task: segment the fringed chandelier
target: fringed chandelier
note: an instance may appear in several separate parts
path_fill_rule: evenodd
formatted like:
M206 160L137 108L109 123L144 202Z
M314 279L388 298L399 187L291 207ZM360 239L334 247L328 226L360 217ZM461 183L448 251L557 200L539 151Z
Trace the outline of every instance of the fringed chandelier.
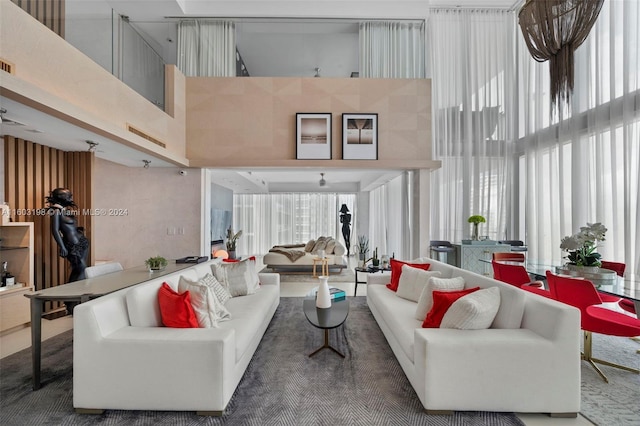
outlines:
M574 51L585 41L599 14L604 0L527 0L518 15L520 27L529 50L533 58L539 62L549 61L552 110L559 107L559 103L563 101L569 106L574 82Z

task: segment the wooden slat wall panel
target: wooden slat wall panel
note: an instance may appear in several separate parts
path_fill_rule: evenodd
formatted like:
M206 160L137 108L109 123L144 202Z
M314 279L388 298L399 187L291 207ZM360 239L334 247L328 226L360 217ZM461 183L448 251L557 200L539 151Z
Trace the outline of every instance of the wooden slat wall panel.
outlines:
M64 38L65 0L11 0L17 5L61 37Z
M65 182L67 186L72 192L75 202L79 207L78 226L84 227L86 236L91 242L90 235L92 235L93 216L88 214L82 214L83 210L89 210L93 204L92 199L92 191L91 176L95 157L93 153L87 152L66 152ZM90 246L88 263L93 265L93 251Z
M6 135L4 139L5 151L5 196L12 212L20 213L12 215L12 220L19 221L34 222L34 284L37 291L65 283L70 272L68 261L59 257L57 244L50 233L50 218L45 214L46 198L53 189L60 187L70 188L80 209L92 209L92 177L95 158L92 152L65 152ZM79 225L85 227L85 233L91 241L92 215L78 215ZM59 309L63 304L48 302L45 306L45 312Z

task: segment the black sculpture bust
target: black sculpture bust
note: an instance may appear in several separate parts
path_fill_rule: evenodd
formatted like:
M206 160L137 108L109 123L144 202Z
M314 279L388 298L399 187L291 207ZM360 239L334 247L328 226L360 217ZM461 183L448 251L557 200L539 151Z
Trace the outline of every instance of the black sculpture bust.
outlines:
M68 282L72 282L85 279L85 273L88 251L89 253L89 242L83 232L83 228L77 226L74 207L76 207L70 190L65 188L55 188L46 199L48 204L48 212L51 218L51 232L59 248L59 255L69 261L71 267L71 271Z

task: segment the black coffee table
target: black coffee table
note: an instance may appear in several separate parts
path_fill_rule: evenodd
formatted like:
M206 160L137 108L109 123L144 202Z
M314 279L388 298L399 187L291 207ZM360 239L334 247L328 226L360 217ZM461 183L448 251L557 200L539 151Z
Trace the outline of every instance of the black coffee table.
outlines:
M319 348L310 354L309 358L326 348L331 350L344 358L343 354L329 344L329 330L336 328L344 323L349 313L349 303L346 298L338 301L332 301L331 307L325 309L317 308L315 298L306 298L303 302L303 310L308 321L316 328L324 329L324 344Z

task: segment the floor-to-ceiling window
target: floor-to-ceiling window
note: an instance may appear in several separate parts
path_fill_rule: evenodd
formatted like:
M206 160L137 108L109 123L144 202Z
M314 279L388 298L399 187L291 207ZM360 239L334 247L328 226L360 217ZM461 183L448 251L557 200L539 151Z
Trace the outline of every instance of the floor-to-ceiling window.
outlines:
M355 219L357 215L356 194L330 193L276 193L272 194L234 194L233 222L236 229L244 231L238 246L239 255L256 254L265 254L274 244L286 244L305 243L311 239L315 239L321 236L331 236L344 245L339 209L345 203L352 215L352 230L355 228ZM351 232L351 244L355 245L356 236Z
M607 228L606 239L598 249L604 259L627 263L628 272L640 273L640 211L638 207L640 196L640 107L637 100L640 96L640 31L637 24L640 20L640 4L634 0L607 0L588 38L575 52L575 82L570 107L555 115L550 114L548 63L537 63L530 57L521 37L519 47L519 151L520 200L521 214L526 218L524 228L528 241L530 258L549 263L561 262L563 254L559 247L561 238L574 233L587 223L600 222Z
M471 225L466 221L470 215L483 215L486 219L480 233L494 240L518 238L510 224L510 185L513 180L510 156L515 138L516 71L514 58L516 26L513 13L508 11L447 9L432 11L429 28L430 67L432 72L433 140L433 159L442 161L442 167L431 174L431 238L457 242L470 237Z
M627 263L627 271L640 274L640 174L640 31L637 24L640 20L640 4L633 0L606 0L594 28L575 54L575 80L571 105L555 115L551 113L548 63L537 63L531 58L516 23L516 13L512 11L433 10L429 27L429 40L433 88L433 139L434 159L442 160L443 168L433 173L431 199L431 237L458 241L468 234L467 216L473 213L487 216L484 234L493 239L522 239L529 245L529 258L548 263L563 262L560 240L588 223L601 222L608 228L606 239L598 249L604 259ZM498 108L497 123L492 115L492 107Z

